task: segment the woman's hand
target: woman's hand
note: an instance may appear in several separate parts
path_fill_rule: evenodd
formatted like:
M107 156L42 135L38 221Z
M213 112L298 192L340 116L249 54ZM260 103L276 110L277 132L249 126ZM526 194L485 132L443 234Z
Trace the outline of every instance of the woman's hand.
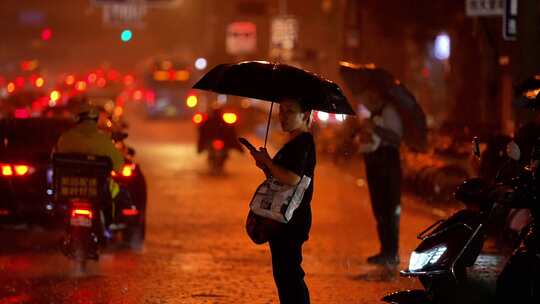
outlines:
M266 149L264 148L259 148L259 150L250 152L257 164L267 165L272 162L272 161Z
M259 148L259 151L251 151L250 153L254 159L257 167L261 169L264 173L267 178L271 176L271 173L269 169L270 165L272 161L266 149L264 148Z
M272 161L266 149L267 148L259 148L259 150L257 151L252 151L250 152L256 163L257 167L261 168L262 169L269 167L269 165Z
M272 160L269 155L265 148L259 148L259 151L252 151L251 154L255 160L257 166L262 169L267 177L272 176L281 182L285 184L292 185L296 185L300 181L300 177L294 173L286 169L272 163Z

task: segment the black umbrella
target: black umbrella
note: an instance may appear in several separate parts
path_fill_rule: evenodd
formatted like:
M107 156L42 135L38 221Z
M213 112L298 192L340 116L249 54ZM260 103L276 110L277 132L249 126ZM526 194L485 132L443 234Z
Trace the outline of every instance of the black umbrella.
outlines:
M513 102L514 105L521 108L538 109L540 106L540 75L536 75L529 78L518 84L515 88L515 98Z
M404 131L404 141L412 148L421 151L427 149L427 126L425 114L413 94L390 73L384 69L376 67L374 64L361 65L347 62L340 62L340 72L351 91L356 95L368 90L377 90L386 100L395 104L402 117L403 122L405 126Z
M289 65L262 61L248 61L235 64L221 64L208 71L192 88L210 91L222 94L229 94L273 102L278 102L283 98L291 98L297 100L309 109L331 113L335 113L355 115L354 111L348 102L342 91L337 84L318 75ZM269 120L267 128L268 134ZM272 110L271 106L270 115Z
M367 90L378 90L387 95L388 90L394 86L398 82L393 75L386 70L375 66L374 64L366 64L364 65L341 61L340 64L340 73L344 79L353 94L360 94Z

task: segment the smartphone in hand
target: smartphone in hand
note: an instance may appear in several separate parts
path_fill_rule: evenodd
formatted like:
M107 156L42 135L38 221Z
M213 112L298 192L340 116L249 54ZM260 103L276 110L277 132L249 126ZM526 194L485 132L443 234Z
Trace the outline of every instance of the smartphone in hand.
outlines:
M252 152L256 152L258 151L255 146L254 146L245 138L241 137L237 140L249 150ZM266 167L262 168L262 169L265 174L267 178L271 176L271 174L270 170Z

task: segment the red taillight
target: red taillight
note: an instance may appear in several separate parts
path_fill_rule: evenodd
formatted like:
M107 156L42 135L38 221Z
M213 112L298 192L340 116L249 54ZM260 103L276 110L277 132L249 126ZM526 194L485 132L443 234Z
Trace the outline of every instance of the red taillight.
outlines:
M237 115L234 113L224 113L222 117L224 122L228 124L232 124L236 123L237 119Z
M92 218L93 214L91 210L83 209L73 209L72 212L72 217L81 216L85 216L89 218Z
M85 217L91 219L93 216L93 212L90 204L82 202L74 202L73 205L71 213L71 217Z
M13 174L13 169L12 171L11 165L7 164L2 164L0 165L1 167L2 175L5 176L12 176Z
M10 214L9 210L5 209L0 209L0 216L6 216Z
M25 176L31 174L34 170L34 168L30 166L26 165L18 165L4 164L0 164L1 175L4 176Z
M145 92L145 96L146 100L149 105L153 105L155 102L155 92L151 90L149 90Z
M126 216L135 216L139 214L139 211L136 209L123 209L122 212L123 215Z
M127 164L123 166L121 171L118 173L114 171L111 171L111 176L114 177L118 176L125 177L130 177L133 175L135 168L135 164Z
M193 108L197 106L198 102L198 100L197 96L193 95L189 95L186 99L186 103L189 108Z
M20 119L26 119L30 117L30 115L29 111L25 108L20 108L22 109L15 109L14 114L15 118Z
M25 165L14 165L15 173L18 176L23 176L29 173L30 171L30 167Z
M133 99L137 101L141 100L143 97L143 92L140 90L135 90L133 94Z
M223 149L225 145L224 141L220 140L213 140L212 143L212 147L216 150L218 151L223 150Z
M203 114L199 113L198 113L193 116L192 120L195 124L199 124L203 122L204 118Z
M122 170L122 176L125 177L129 177L133 175L133 170L134 168L130 165L125 165Z

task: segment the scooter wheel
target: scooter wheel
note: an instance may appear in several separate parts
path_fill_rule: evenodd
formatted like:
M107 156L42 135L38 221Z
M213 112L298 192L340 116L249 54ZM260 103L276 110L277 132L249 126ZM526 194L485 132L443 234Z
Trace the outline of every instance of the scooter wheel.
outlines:
M455 281L446 276L444 277L420 277L421 282L433 299L435 303L446 304L455 303L456 298L457 286Z

